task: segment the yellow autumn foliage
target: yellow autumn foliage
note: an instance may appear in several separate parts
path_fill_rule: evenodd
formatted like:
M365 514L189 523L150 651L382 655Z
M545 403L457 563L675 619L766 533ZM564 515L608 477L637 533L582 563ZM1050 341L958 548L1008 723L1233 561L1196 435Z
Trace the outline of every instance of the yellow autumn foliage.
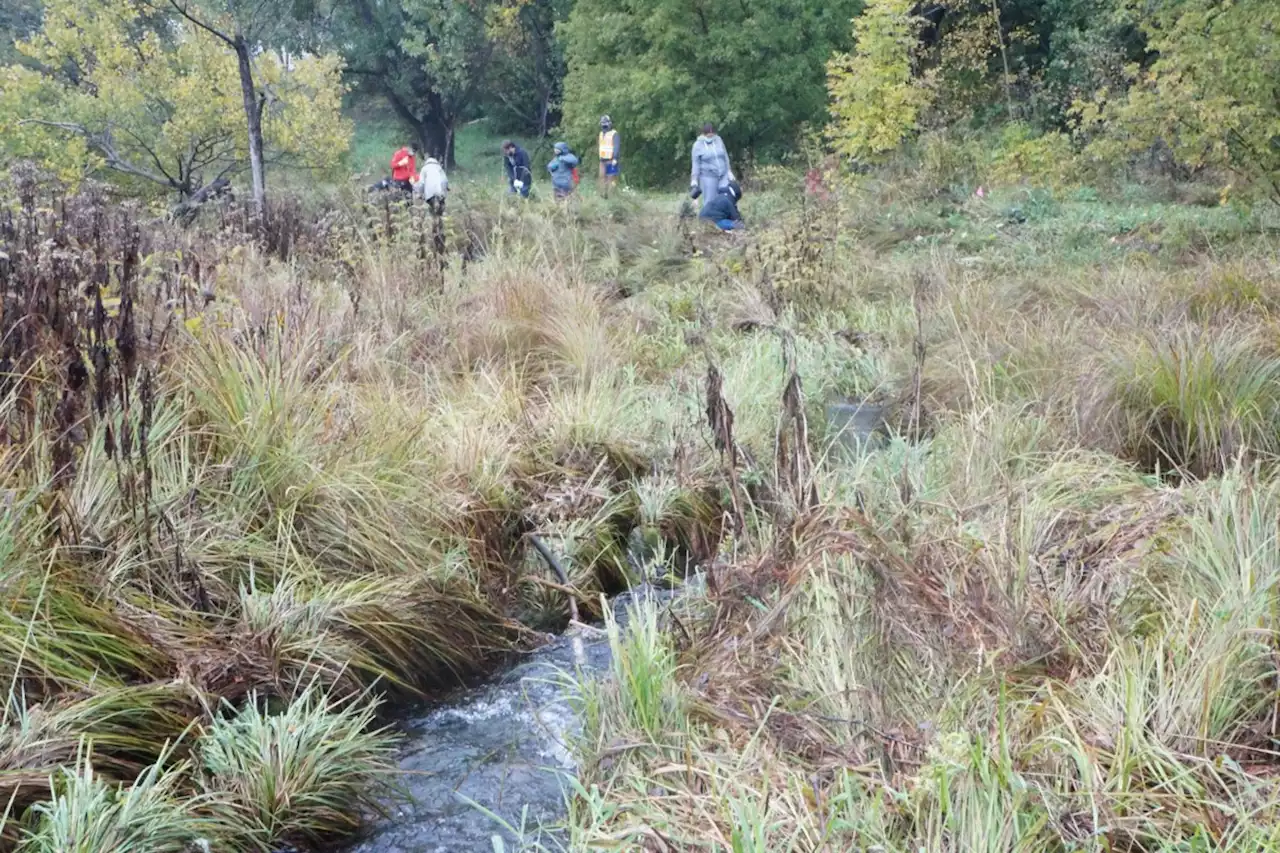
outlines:
M912 13L912 0L869 0L865 9L853 23L857 47L853 53L835 55L828 64L828 88L832 118L828 134L836 152L857 159L869 159L891 151L918 129L919 116L929 103L929 93L912 74L911 53L917 42L921 19Z
M157 18L155 12L136 0L46 0L43 28L17 47L33 63L0 69L0 158L37 160L71 184L96 173L111 176L140 190L190 192L225 171L233 171L247 162L248 140L235 56L206 32L174 18ZM348 148L352 127L339 113L343 87L338 56L288 56L262 49L254 57L254 76L265 99L263 126L268 162L322 169L334 165Z

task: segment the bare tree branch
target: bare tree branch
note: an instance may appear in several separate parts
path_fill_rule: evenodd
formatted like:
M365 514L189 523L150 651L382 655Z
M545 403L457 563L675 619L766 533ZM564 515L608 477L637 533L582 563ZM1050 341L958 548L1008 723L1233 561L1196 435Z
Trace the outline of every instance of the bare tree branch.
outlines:
M192 13L188 11L187 5L176 0L169 0L169 6L175 10L180 15L191 23L234 48L236 44L234 37L230 36L206 22L198 18ZM154 0L144 0L150 7L159 11L159 7Z
M180 191L182 187L166 174L160 175L125 160L116 149L111 137L110 128L96 133L83 125L67 122L58 122L35 119L28 119L19 122L19 126L31 124L59 129L82 136L106 161L106 165L113 170L128 174Z
M147 154L158 170L170 183L175 183L175 179L170 175L168 170L157 153L136 133L126 126L123 130L145 154Z

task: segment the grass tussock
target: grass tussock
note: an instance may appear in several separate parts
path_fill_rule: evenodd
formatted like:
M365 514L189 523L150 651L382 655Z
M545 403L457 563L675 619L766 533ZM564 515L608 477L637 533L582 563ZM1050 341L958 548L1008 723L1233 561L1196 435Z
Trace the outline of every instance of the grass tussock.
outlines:
M202 813L201 797L184 793L183 765L175 765L165 769L158 763L149 767L128 787L118 787L104 779L87 759L82 758L72 767L59 768L53 776L56 795L49 801L37 804L33 809L33 824L16 849L28 853L87 853L93 851L124 853L131 851L153 850L162 853L182 853L215 835L218 821Z
M251 849L265 849L280 840L309 845L322 843L336 836L350 835L360 827L360 818L377 804L376 794L384 787L392 765L394 739L374 726L375 707L367 702L339 701L310 689L279 710L266 710L256 697L232 716L217 716L201 736L199 747L207 789L218 793L225 820L237 826Z
M1117 451L1148 470L1161 470L1201 477L1222 472L1237 458L1273 458L1278 450L1276 425L1280 422L1280 357L1261 330L1231 325L1206 332L1205 328L1176 328L1127 344L1106 364L1101 420L1108 423Z

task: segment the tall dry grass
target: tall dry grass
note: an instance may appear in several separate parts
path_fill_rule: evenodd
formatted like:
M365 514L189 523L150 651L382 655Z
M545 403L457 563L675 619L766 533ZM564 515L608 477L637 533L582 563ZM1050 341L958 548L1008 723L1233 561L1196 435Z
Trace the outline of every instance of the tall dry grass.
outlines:
M673 581L715 553L721 524L710 454L694 452L672 467L674 449L695 447L697 402L666 375L641 379L631 359L640 339L602 275L633 259L680 250L673 219L637 224L637 212L616 204L581 221L581 236L565 240L566 212L523 211L483 199L452 217L443 259L420 241L420 212L397 208L276 209L261 241L237 231L236 211L209 212L188 229L148 221L94 189L65 199L39 174L18 171L4 187L7 207L0 212L2 501L0 508L0 673L8 692L0 727L0 787L6 802L0 848L134 850L153 832L157 849L271 850L281 843L320 846L357 832L389 763L390 738L375 725L378 705L444 692L568 621L571 597L590 615L600 597L645 577ZM536 533L569 570L562 584L528 545Z
M744 252L726 248L716 261L724 286L753 292L760 308L734 313L737 336L703 321L710 352L727 363L746 336L777 323L814 351L841 341L840 357L804 364L805 391L868 397L920 415L920 430L899 414L882 449L859 455L819 454L812 478L818 505L790 520L755 500L745 534L722 551L711 602L649 613L613 642L624 667L613 684L587 690L584 777L570 806L574 850L612 843L652 850L1128 850L1259 850L1276 848L1275 586L1276 491L1272 292L1278 269L1265 213L1243 234L1235 217L1090 203L1008 230L997 199L962 203L968 234L930 221L929 202L887 198L873 182L831 200L847 240L783 221ZM746 449L782 441L780 384L762 361L733 380L734 428ZM675 290L695 302L687 317L715 309L694 281ZM756 454L744 453L743 476L769 482ZM661 694L634 673L664 672ZM636 708L664 709L658 727Z

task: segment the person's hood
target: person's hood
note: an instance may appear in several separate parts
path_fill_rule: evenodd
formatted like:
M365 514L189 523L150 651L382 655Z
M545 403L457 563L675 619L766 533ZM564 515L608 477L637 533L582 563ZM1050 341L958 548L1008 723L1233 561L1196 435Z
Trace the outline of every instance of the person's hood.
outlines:
M567 143L563 142L559 142L554 145L554 149L557 154L566 154L570 152L570 148Z

